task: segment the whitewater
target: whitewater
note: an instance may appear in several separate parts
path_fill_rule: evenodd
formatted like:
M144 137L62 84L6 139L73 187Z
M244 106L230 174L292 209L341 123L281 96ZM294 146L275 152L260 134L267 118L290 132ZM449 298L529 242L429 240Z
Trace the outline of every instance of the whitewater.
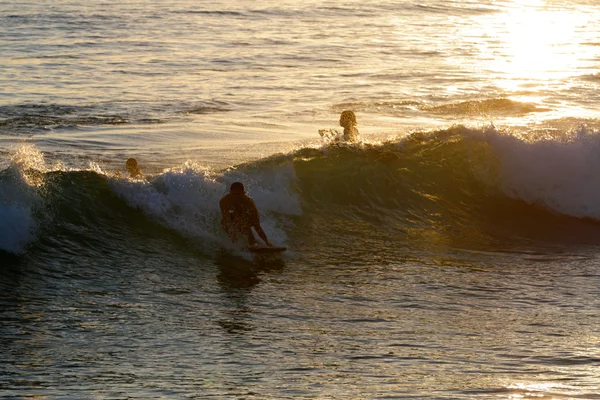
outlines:
M590 1L372 1L190 2L106 1L82 4L70 0L14 2L0 1L0 327L0 398L228 398L600 399L600 158L598 5ZM229 241L221 229L219 201L234 181L242 181L259 209L262 226L271 242L289 249L280 256L255 256ZM338 121L343 110L356 112L360 138L349 143L320 136L319 130L341 131ZM134 156L144 177L128 178L124 162Z

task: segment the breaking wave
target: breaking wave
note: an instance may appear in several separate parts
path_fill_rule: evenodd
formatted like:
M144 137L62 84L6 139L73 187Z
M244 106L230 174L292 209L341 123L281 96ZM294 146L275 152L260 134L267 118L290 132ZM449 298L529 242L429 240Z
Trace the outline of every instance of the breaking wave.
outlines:
M334 246L341 251L383 251L393 246L438 245L484 248L517 243L557 243L600 244L600 137L595 130L583 127L567 134L555 135L548 133L527 136L498 131L493 127L478 129L455 127L376 143L338 144L301 148L287 154L278 154L221 171L190 163L172 168L142 180L131 180L98 170L78 171L46 171L42 159L33 164L23 161L24 154L15 155L9 168L0 173L0 250L18 255L40 240L54 240L58 246L85 247L93 243L96 250L118 246L136 237L152 234L171 235L193 242L203 252L227 245L220 228L218 201L233 181L242 180L261 211L261 222L272 241L290 246L307 246L317 251ZM44 158L34 149L29 148L24 160Z

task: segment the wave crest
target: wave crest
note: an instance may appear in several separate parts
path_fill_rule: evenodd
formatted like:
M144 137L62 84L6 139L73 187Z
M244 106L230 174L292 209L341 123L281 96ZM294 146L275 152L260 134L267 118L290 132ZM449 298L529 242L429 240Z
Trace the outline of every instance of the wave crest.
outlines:
M166 170L143 181L110 176L99 170L44 172L43 157L31 149L22 151L0 176L0 213L4 222L0 231L0 249L15 253L21 252L35 239L40 210L51 215L51 223L70 235L106 236L126 241L130 235L145 235L145 230L157 224L208 249L226 245L227 241L220 228L219 201L233 181L242 181L259 208L264 229L276 243L304 243L312 248L337 243L338 250L354 251L357 242L371 249L388 249L392 240L412 245L427 243L448 243L469 247L524 240L595 243L600 230L600 135L593 129L583 127L563 134L559 137L515 135L489 127L479 129L456 126L448 129L411 134L407 137L375 143L339 144L301 148L287 154L280 154L220 171L190 163Z

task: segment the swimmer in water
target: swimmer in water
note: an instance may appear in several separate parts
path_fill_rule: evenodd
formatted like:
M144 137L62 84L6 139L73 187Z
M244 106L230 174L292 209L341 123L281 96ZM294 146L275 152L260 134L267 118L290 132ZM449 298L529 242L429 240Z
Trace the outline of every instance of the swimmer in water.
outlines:
M134 158L128 158L126 162L126 170L130 173L130 177L133 178L141 178L144 176L138 166L137 160Z
M351 142L358 140L359 134L357 127L356 129L357 121L354 112L349 110L346 110L341 113L339 123L344 129L343 133L343 137L344 141Z
M339 121L340 126L344 128L343 134L335 129L320 129L319 133L322 138L329 142L356 142L359 137L359 133L356 127L357 123L356 117L353 111L346 110L341 113Z

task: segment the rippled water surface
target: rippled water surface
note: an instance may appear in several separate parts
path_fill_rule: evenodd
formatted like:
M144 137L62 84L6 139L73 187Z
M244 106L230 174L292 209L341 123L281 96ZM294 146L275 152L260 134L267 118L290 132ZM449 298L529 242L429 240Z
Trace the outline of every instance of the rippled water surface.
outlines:
M174 252L169 258L149 252L145 260L131 259L132 249L118 256L119 263L90 261L86 266L36 268L17 266L3 277L10 279L10 288L4 291L2 307L2 396L11 398L26 395L81 397L156 397L359 398L395 397L478 398L598 398L598 285L597 258L589 254L558 253L553 256L518 254L470 254L450 252L446 258L426 260L408 252L403 260L382 265L309 265L294 259L248 261L223 254L210 261L175 244L162 244Z

